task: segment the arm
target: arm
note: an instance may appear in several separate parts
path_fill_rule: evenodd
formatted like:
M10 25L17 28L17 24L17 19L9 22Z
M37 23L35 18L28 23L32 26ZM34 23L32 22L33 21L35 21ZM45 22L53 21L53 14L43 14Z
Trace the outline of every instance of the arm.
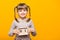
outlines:
M36 36L36 31L34 27L34 25L31 19L30 24L31 28L31 32L32 36Z
M13 36L14 35L13 31L15 27L15 19L12 23L11 28L8 34L9 36Z

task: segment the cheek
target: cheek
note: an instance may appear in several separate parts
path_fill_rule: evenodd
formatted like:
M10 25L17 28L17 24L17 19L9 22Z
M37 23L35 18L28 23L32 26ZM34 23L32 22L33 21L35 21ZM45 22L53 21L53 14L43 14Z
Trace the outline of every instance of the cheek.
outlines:
M23 12L26 14L27 14L27 11Z
M27 14L27 11L23 12L18 12L18 14Z
M21 14L23 12L18 12L18 14Z
M27 12L18 12L18 15L22 17L26 16L27 14Z

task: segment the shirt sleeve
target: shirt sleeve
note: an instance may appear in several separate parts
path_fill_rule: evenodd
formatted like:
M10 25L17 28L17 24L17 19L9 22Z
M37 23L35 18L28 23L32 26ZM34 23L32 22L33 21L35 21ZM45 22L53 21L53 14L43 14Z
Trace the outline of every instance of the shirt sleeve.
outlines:
M15 19L12 23L10 30L8 34L9 36L13 36L13 31L15 27Z
M32 36L36 36L36 29L35 31L34 25L31 19L30 24L31 28L33 28L34 30L34 32L31 32Z

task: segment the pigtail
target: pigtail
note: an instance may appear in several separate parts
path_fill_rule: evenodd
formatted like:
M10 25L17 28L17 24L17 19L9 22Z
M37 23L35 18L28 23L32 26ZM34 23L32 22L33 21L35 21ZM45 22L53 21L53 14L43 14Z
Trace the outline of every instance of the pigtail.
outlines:
M15 7L14 10L14 17L17 22L19 22L16 17L16 13L17 7Z
M27 6L29 11L29 17L27 21L28 23L31 19L31 15L30 11L31 11L29 6Z

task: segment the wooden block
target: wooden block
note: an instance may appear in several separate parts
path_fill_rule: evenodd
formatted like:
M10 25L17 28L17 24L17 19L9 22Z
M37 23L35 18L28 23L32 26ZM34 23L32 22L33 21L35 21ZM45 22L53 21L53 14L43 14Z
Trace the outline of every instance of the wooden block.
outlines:
M19 28L20 34L18 35L28 35L28 29L26 28Z

